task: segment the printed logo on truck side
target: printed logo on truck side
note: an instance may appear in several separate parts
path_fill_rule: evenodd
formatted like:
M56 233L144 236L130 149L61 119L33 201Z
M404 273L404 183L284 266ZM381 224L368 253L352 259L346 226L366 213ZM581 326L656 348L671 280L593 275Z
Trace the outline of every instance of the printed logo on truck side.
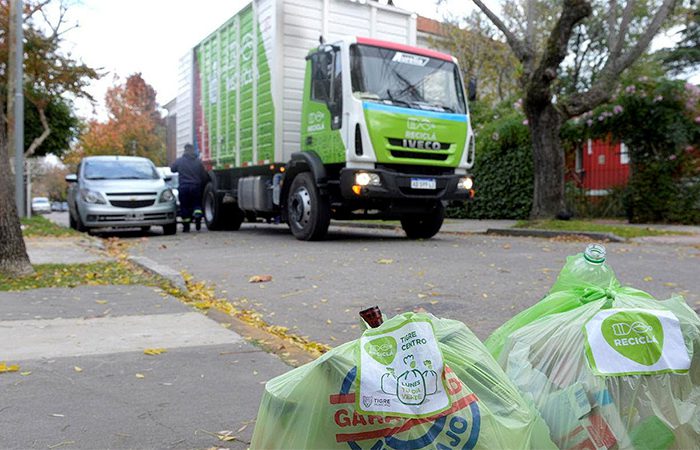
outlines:
M444 368L444 381L452 402L449 409L430 417L422 418L407 418L360 413L356 408L356 393L350 391L355 385L357 368L353 367L347 374L343 382L339 394L330 395L329 402L334 411L331 425L335 430L336 442L341 443L346 442L351 450L407 449L470 450L474 448L478 441L481 425L481 416L476 395L468 392L464 385L449 367Z
M603 374L651 373L681 371L686 371L690 364L690 359L684 343L679 321L670 311L631 309L602 310L586 324L587 352L590 364Z

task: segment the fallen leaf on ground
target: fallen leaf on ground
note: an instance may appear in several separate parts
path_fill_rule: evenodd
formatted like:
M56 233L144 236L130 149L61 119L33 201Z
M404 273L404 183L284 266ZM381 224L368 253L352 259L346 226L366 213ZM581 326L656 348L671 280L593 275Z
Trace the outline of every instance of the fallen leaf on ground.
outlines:
M20 366L16 364L8 365L4 362L0 362L0 373L12 372L16 372L20 370Z
M667 282L663 283L664 286L669 287L676 287L677 285L676 283L672 282Z
M96 300L95 303L103 305L108 303L108 301L106 300Z
M268 282L272 280L272 276L270 275L255 275L249 278L249 283L259 283Z
M144 350L144 354L149 355L159 355L168 351L164 348L148 348Z
M653 277L649 276L646 276L642 279L646 282L649 282L653 280Z
M135 376L136 378L140 379L144 379L145 377L144 375L140 373L136 373Z
M82 372L83 370L82 368L78 366L74 366L74 371L80 373L78 372Z
M383 258L376 261L377 264L382 264L386 265L394 263L394 260L392 259L387 259Z
M233 431L225 430L226 431L221 431L217 433L217 438L222 441L228 442L230 441L234 441L237 437L233 435Z
M24 371L26 372L21 372L20 375L25 376L27 376L31 374L33 372L29 371Z
M438 302L437 300L433 300L429 302L431 303L429 304L434 305L438 303Z

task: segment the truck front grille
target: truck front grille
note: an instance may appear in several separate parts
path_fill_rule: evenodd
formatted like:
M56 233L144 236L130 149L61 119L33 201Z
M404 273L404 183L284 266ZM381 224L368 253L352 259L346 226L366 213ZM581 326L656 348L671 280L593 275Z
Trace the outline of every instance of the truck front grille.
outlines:
M418 152L399 150L390 150L391 155L396 158L415 159L429 160L438 161L446 161L449 155L445 153L428 153Z

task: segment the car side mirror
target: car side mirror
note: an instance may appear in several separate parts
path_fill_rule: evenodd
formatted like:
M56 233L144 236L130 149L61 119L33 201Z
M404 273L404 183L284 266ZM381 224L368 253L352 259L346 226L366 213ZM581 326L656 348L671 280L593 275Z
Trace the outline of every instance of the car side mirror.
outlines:
M77 179L77 175L75 174L67 174L65 177L65 181L69 183L74 183L78 181Z
M164 181L167 182L171 181L172 180L172 176L167 175L163 177Z

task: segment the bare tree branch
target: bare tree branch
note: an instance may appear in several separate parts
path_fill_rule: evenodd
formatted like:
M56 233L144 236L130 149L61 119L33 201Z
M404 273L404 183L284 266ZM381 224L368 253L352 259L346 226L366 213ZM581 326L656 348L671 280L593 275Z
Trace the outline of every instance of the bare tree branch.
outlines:
M472 0L492 22L505 36L509 45L518 59L524 64L532 58L532 49L528 47L510 31L503 21L494 13L480 0Z
M45 113L45 108L37 106L41 123L44 129L41 135L37 137L33 140L31 144L25 152L25 157L29 157L33 155L36 150L46 139L50 135L51 131Z
M652 39L657 33L675 6L677 0L664 0L643 35L639 37L635 45L623 54L617 56L610 54L599 76L589 90L572 95L560 103L560 109L563 115L568 118L577 116L592 109L611 98L613 90L620 74L639 58L648 47ZM618 36L618 40L625 39L625 36Z
M616 39L613 46L609 48L611 56L618 57L623 48L629 25L633 17L634 10L636 6L636 0L628 0L624 10L621 22L618 30L616 34Z
M550 101L550 90L551 82L556 78L558 68L567 55L569 42L575 25L592 13L592 9L587 0L565 0L561 14L550 34L540 63L529 81L531 87L535 88L529 94L531 101L537 97L537 101Z

